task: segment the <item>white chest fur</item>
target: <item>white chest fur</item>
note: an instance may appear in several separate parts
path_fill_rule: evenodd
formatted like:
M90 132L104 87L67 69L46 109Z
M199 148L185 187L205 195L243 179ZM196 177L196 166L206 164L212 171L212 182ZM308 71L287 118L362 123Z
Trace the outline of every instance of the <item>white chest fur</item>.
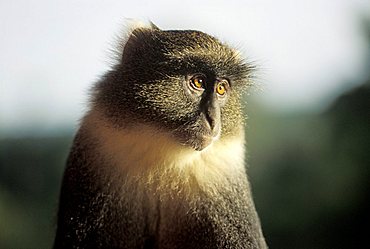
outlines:
M140 125L124 129L118 129L111 126L104 120L91 117L84 121L99 142L100 147L99 152L112 162L114 170L118 169L127 172L131 172L145 184L155 183L156 188L177 189L181 186L185 186L193 191L195 187L208 191L217 191L217 186L223 185L224 181L244 172L244 135L236 136L231 136L215 141L208 147L202 151L197 151L187 146L182 145L168 134L146 125Z

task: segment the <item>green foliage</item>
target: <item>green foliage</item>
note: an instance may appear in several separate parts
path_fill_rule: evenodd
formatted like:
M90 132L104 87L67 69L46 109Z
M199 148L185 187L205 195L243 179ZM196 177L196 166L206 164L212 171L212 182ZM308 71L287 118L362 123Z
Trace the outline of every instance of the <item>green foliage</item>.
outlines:
M66 157L71 141L71 135L66 137L50 137L46 138L40 137L11 139L11 138L0 140L0 244L0 248L50 248L54 234L54 218L56 211L59 187Z
M369 220L368 210L370 203L368 183L370 176L370 156L368 152L370 145L370 81L363 86L343 95L325 112L321 114L298 113L294 115L288 115L276 116L265 113L257 108L250 113L248 133L250 174L257 208L261 218L267 240L272 248L353 248L353 245L365 245L365 230L366 224Z

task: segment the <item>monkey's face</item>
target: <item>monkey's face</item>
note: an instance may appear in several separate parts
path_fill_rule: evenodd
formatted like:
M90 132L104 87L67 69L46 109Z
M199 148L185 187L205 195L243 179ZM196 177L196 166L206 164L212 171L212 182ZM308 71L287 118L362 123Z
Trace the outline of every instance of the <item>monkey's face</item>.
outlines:
M192 75L187 75L183 82L183 90L188 99L188 102L193 103L194 108L192 118L193 122L186 124L184 128L179 130L176 135L183 138L184 141L188 142L197 150L202 150L210 144L220 136L222 124L221 115L221 108L225 106L230 88L230 84L228 80L224 78L220 78L214 79L201 73L199 73Z
M108 109L116 119L129 116L139 122L153 125L170 134L183 145L190 146L196 150L202 150L208 146L214 141L225 136L239 133L243 122L243 117L241 109L241 92L250 83L248 79L251 69L239 56L238 52L223 44L213 37L198 31L163 31L156 29L140 29L134 31L125 46L121 63L113 73L112 79L113 83L101 84L100 99L108 103Z
M168 131L182 143L192 146L195 150L202 150L220 137L222 128L222 115L225 106L231 94L231 86L229 80L225 78L220 78L205 74L204 72L193 73L165 78L151 84L145 84L140 87L139 96L140 94L144 103L148 105L144 112L151 110L151 114L147 113L144 115L156 115L154 122ZM154 92L153 88L158 88Z

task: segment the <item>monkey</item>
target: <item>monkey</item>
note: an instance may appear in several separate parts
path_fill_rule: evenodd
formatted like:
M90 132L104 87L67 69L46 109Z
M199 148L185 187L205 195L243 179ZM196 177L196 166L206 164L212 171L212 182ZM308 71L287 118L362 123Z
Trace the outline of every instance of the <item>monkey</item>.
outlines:
M263 249L267 247L253 200L245 166L244 115L242 105L242 97L252 84L254 66L245 61L238 50L203 32L192 30L162 30L153 24L133 28L121 44L117 62L92 88L88 109L75 136L67 161L61 188L55 238L53 248L146 248L168 249L203 248Z

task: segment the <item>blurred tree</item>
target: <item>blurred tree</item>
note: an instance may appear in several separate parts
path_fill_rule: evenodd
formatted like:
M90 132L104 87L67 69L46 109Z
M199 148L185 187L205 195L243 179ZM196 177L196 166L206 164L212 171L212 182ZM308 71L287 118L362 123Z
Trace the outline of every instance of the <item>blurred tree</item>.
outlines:
M54 214L56 214L57 200L59 193L59 186L67 152L71 142L71 135L64 137L43 137L21 138L8 138L0 140L0 248L50 248L54 235L53 224Z
M293 248L367 248L368 228L370 224L370 188L369 184L370 174L370 74L366 71L368 80L361 86L351 90L338 97L328 109L319 115L307 113L299 113L282 116L272 115L259 110L250 112L248 138L250 153L250 172L256 200L256 206L259 211L267 240L271 248L279 248L286 249ZM370 69L370 21L365 21L364 25L369 43L368 57L367 64Z

